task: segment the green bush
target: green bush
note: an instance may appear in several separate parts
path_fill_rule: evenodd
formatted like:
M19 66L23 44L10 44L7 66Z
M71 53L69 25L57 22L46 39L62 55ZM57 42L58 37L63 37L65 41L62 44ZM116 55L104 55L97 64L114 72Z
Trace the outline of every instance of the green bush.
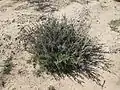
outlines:
M97 70L100 68L106 70L108 70L108 66L109 66L108 62L105 61L104 56L102 53L102 47L91 40L90 37L81 30L75 30L74 25L72 24L68 24L66 19L60 22L56 19L52 18L49 18L47 21L41 24L37 24L32 26L27 26L21 29L20 36L20 41L22 41L26 50L34 55L33 56L34 65L38 64L39 66L38 74L43 73L41 72L46 72L47 74L51 74L51 75L63 78L63 77L67 76L74 79L80 83L83 81L81 80L85 78L83 77L89 78L96 82L98 84L100 84L100 80L99 77L100 75Z
M10 58L6 58L8 59L4 61L3 74L10 74L11 71L13 67L12 58L11 56Z
M50 12L57 11L58 10L57 5L56 5L54 0L27 0L29 3L35 7L36 7L35 10L40 11L46 12Z
M109 24L109 25L111 29L111 31L116 31L114 32L120 33L119 29L120 23L120 19L116 19L118 20L111 20Z

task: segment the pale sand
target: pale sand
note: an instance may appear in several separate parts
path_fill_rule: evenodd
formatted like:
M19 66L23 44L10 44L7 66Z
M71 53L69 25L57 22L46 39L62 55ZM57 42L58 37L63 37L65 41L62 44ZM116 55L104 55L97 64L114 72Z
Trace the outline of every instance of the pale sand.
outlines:
M30 55L26 52L16 53L16 58L14 58L13 62L15 66L12 71L11 75L5 76L8 78L6 82L5 87L1 89L4 90L47 90L49 85L51 85L55 86L56 90L120 90L120 61L120 57L119 53L106 55L106 57L111 59L115 65L115 66L110 69L117 75L115 75L104 72L103 75L103 79L101 80L106 80L104 87L102 88L97 85L93 82L93 81L85 79L86 83L82 86L66 77L64 80L57 81L51 78L53 77L49 76L45 76L45 78L40 77L38 78L33 75L34 67L33 69L32 65L26 63L26 61L30 59ZM81 20L82 11L87 8L89 10L90 14L89 21L88 23L92 22L91 27L89 33L91 37L96 37L99 39L99 43L104 43L105 45L104 49L107 51L116 49L116 47L119 47L120 40L116 38L120 37L118 33L115 32L110 30L110 28L108 24L111 20L120 18L120 2L115 2L112 0L101 0L98 2L95 0L88 0L91 2L87 5L82 2L83 3L78 3L72 2L71 4L69 0L65 0L59 1L61 0L57 1L60 3L59 8L60 10L55 12L54 15L56 15L60 16L65 14L70 21L71 17L74 21L79 20ZM15 45L14 37L16 36L20 29L22 25L29 24L30 22L34 22L39 21L39 19L44 13L39 12L34 10L33 7L29 7L29 5L25 2L20 2L14 3L10 0L1 0L0 3L0 36L4 33L9 35L12 37L11 41L7 42L6 40L4 43L5 45L10 43L12 41L14 45ZM5 49L6 51L5 55L1 55L2 59L0 62L2 63L3 58L7 58L5 56L9 55L12 48L13 51L14 50L14 46L11 46L11 50L7 49ZM18 74L18 71L22 72L20 73L22 74Z

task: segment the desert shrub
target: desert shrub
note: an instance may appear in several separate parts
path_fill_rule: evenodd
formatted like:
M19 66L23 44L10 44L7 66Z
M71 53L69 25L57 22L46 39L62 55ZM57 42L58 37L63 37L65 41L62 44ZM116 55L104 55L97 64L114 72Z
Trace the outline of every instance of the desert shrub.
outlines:
M113 0L119 2L120 2L120 0Z
M4 60L4 65L0 66L1 68L2 66L2 69L0 73L0 88L1 88L5 87L6 81L7 80L6 75L9 75L12 70L13 66L12 60L12 56L9 57L8 56L6 60Z
M48 90L56 90L54 86L50 85L48 88Z
M109 24L109 25L111 29L111 31L116 31L114 32L120 33L119 27L120 25L120 19L116 19L118 20L111 20Z
M10 74L11 71L13 67L12 58L13 57L8 57L10 58L6 58L8 59L4 61L3 74Z
M53 0L27 0L31 5L35 6L37 11L43 11L47 12L52 11L56 11L57 9L56 4L55 6Z
M48 74L52 75L56 77L63 78L66 76L67 76L74 79L78 82L80 83L84 81L81 80L85 77L94 81L98 84L100 84L100 80L99 77L100 75L97 70L100 69L108 70L109 66L109 63L105 60L102 49L101 45L99 45L80 29L76 31L73 24L68 24L66 19L64 17L64 20L60 22L56 19L52 18L49 18L47 21L42 23L43 24L38 24L31 26L26 26L21 29L19 39L20 37L20 41L23 43L25 50L33 54L33 58L32 58L34 62L34 66L37 65L39 65L38 74L42 74L40 73L45 72Z

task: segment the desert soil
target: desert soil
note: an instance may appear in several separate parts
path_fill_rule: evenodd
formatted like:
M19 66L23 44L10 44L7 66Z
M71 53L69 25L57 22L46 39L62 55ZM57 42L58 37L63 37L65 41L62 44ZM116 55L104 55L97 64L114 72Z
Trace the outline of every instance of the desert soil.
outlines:
M47 90L50 85L54 86L57 90L120 90L120 55L119 51L120 43L119 37L120 37L119 33L111 30L109 24L111 20L119 20L120 18L120 2L117 2L113 0L57 0L53 2L52 1L53 5L54 6L48 7L42 11L43 10L36 10L37 6L33 5L29 3L25 0L17 0L19 1L11 0L0 0L0 66L3 66L3 60L4 60L11 55L15 55L15 56L12 61L14 66L11 72L11 74L5 76L5 86L0 88L0 90ZM98 38L98 42L104 44L104 50L112 52L116 51L116 53L111 53L104 55L111 60L114 65L114 66L109 69L111 69L113 73L103 72L101 72L103 76L102 78L102 82L106 81L105 82L104 87L101 87L96 84L92 81L87 79L85 79L86 83L82 86L76 82L71 80L68 78L62 79L58 81L54 80L51 76L40 77L36 77L33 73L34 69L32 65L27 63L31 56L30 54L24 51L16 51L17 46L17 42L16 38L18 35L18 33L23 26L31 23L38 22L45 19L50 13L53 13L51 14L59 19L62 15L66 15L66 16L69 20L73 19L74 23L75 22L79 21L85 18L87 25L91 24L91 27L89 31L89 35L94 38L96 37ZM86 15L87 12L89 12L89 16ZM2 71L2 67L0 67L0 71Z

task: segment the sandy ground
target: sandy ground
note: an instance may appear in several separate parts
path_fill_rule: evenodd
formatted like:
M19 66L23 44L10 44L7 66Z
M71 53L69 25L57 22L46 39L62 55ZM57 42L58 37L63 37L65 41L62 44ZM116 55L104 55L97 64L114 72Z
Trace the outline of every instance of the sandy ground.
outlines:
M34 69L33 66L25 62L30 59L30 55L26 52L22 51L18 53L18 52L14 51L16 50L16 41L15 39L21 27L27 24L31 23L38 22L42 19L49 14L48 10L52 10L47 8L47 12L40 11L36 11L34 7L24 0L22 1L17 2L10 0L1 0L0 3L0 35L1 39L0 43L4 44L0 47L1 52L0 57L0 65L3 65L3 60L7 58L11 53L11 52L15 52L16 57L13 60L14 67L10 75L6 76L6 83L4 88L1 88L1 90L47 90L50 85L53 85L56 89L57 90L120 90L120 54L118 50L117 53L113 53L106 55L106 57L112 60L114 64L114 66L110 69L116 74L112 74L105 72L103 74L103 78L101 79L106 81L104 87L102 88L90 80L85 79L86 83L83 86L73 81L68 78L62 79L59 81L54 80L51 76L45 76L45 78L39 77L34 76L33 71L34 73ZM111 20L120 19L120 2L116 2L113 0L98 0L100 1L94 0L88 0L88 2L85 2L85 0L76 0L76 2L73 1L75 0L56 0L56 6L58 6L57 10L59 11L52 12L52 14L60 18L62 15L66 15L69 20L73 19L74 23L75 22L84 18L84 19L88 19L88 24L91 23L91 28L89 31L90 36L92 37L96 37L99 39L99 43L104 43L104 49L107 51L113 51L119 48L120 41L119 39L120 35L117 33L113 31L112 32L110 26L109 28L109 23ZM90 16L86 18L87 17L83 15L86 14L86 10L88 10L90 14ZM8 38L6 39L4 41L4 38ZM8 46L8 48L4 47ZM2 50L4 49L5 51Z

